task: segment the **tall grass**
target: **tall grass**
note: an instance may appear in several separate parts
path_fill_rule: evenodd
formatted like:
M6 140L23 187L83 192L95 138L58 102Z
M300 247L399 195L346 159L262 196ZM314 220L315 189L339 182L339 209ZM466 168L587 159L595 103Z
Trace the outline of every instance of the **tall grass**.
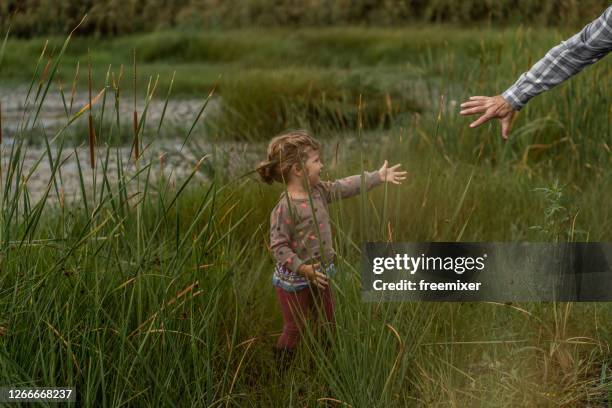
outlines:
M459 80L485 78L474 91L490 92L505 82L488 66L453 64L463 52L490 59L491 45L466 48L441 58L432 50L430 66L436 65L436 82L422 112L388 124L386 128L360 126L367 121L368 97L346 102L355 112L356 139L352 127L326 128L324 156L329 179L376 168L385 160L403 163L410 173L411 182L338 203L332 210L339 274L333 284L338 332L327 350L315 326L308 326L295 362L284 377L278 376L270 350L280 332L280 314L269 283L273 264L266 251L269 213L282 187L265 191L259 181L240 176L256 164L246 155L231 171L219 142L219 150L207 151L195 126L213 95L205 92L201 109L181 134L182 146L202 158L180 181L165 173L154 179L160 164L139 154L137 164L118 147L103 144L126 132L144 146L155 139L162 122L146 127L146 106L154 96L155 80L125 96L119 65L113 65L101 80L93 63L91 89L104 82L104 95L84 108L66 106L66 124L49 136L36 120L60 67L72 73L77 62L66 58L70 36L55 55L45 75L48 52L40 53L30 85L26 113L8 153L8 161L0 164L0 383L19 386L76 386L79 406L319 406L580 406L601 404L611 392L609 304L445 304L423 303L371 304L361 303L358 262L361 240L424 241L567 240L567 222L556 217L558 205L584 235L569 235L572 239L609 240L612 230L610 200L609 112L600 106L610 98L598 88L610 78L603 64L520 113L510 144L502 144L494 124L470 134L451 106ZM79 200L66 200L62 188L62 152L85 148L69 144L70 129L97 129L94 151L96 172L88 171L89 163L76 162L80 177ZM24 158L28 148L26 135L38 132L45 145L39 158L29 169ZM146 105L133 123L119 116L119 105L143 97ZM44 194L36 199L28 183L34 172L49 168ZM301 114L291 93L278 109L286 109L288 119ZM164 105L171 104L171 75L157 89L167 90ZM264 145L252 142L251 149L264 155ZM112 155L119 166L115 173L108 170ZM563 195L540 196L537 187ZM106 96L115 102L106 114ZM129 67L131 48L123 62Z

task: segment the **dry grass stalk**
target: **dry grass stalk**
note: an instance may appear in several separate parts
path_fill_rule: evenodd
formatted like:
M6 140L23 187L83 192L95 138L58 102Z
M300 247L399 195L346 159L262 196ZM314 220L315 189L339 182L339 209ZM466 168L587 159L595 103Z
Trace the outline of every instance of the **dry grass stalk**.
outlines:
M157 317L157 315L167 307L175 303L179 299L199 286L199 281L195 281L195 282L188 286L177 294L177 295L166 303L160 308L158 312L156 312L137 327L128 337L131 337L136 334L141 330L143 326L150 322ZM204 292L198 291L192 294L191 299Z

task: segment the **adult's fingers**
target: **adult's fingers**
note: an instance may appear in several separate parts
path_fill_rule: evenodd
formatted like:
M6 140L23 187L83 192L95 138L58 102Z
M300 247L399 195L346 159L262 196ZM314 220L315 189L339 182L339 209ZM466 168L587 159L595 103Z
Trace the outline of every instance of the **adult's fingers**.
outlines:
M488 107L484 105L480 105L472 108L466 109L461 110L460 113L462 115L470 115L472 114L485 112L488 108Z
M507 140L509 135L510 125L511 125L512 117L510 114L509 116L502 119L501 121L502 133L502 137Z
M468 99L471 100L484 100L490 98L489 96L472 96Z
M492 119L493 116L487 113L485 113L479 118L475 121L470 124L471 129L472 128L477 127L491 119Z
M475 101L467 101L461 104L460 107L463 108L468 108L477 106L481 106L487 102L484 100L477 100Z
M390 166L390 170L394 170L402 165L400 164L402 163L398 164L397 164L391 167Z

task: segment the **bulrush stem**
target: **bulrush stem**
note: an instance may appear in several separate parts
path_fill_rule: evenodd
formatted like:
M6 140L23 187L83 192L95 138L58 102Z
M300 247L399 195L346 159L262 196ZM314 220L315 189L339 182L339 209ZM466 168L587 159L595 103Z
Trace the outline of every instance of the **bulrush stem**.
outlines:
M136 109L137 87L137 80L136 51L134 48L133 82L134 86L134 100L133 121L133 125L134 137L133 141L134 153L135 160L137 161L139 157L139 152L138 129L138 114Z
M71 91L71 95L69 111L70 115L72 113L72 109L76 95L77 84L79 76L80 63L78 60L75 73L75 77L74 75Z
M123 77L124 71L124 67L121 63L119 73L117 79L115 77L114 71L112 75L113 81L113 86L115 90L115 109L117 129L121 130L120 113L120 109L119 104L120 106L121 86L121 81Z
M0 99L0 205L1 207L3 201L1 197L2 191L2 102ZM2 211L0 206L0 208L0 220L1 218ZM1 234L1 229L2 227L0 222L0 224L0 236Z
M136 110L134 110L133 115L133 126L134 138L133 142L134 150L134 154L135 160L138 160L139 155L138 142L138 114Z
M39 87L41 87L43 86L49 72L49 68L51 67L52 60L53 59L49 58L42 73L40 78Z
M90 159L90 165L93 171L95 165L95 156L94 152L95 138L95 132L93 124L92 107L92 75L91 58L89 54L88 63L88 81L89 103L88 128L89 153Z

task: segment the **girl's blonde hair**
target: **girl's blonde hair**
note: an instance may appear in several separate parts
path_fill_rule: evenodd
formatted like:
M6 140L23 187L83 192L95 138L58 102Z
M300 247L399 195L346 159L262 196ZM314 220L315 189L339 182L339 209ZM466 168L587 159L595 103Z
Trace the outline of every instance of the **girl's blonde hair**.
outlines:
M264 182L271 184L275 181L282 183L287 182L291 168L295 165L300 166L300 162L307 160L309 149L314 150L320 150L320 143L316 140L305 130L295 130L284 133L273 138L270 142L267 149L267 161L262 162L257 166L257 171Z

